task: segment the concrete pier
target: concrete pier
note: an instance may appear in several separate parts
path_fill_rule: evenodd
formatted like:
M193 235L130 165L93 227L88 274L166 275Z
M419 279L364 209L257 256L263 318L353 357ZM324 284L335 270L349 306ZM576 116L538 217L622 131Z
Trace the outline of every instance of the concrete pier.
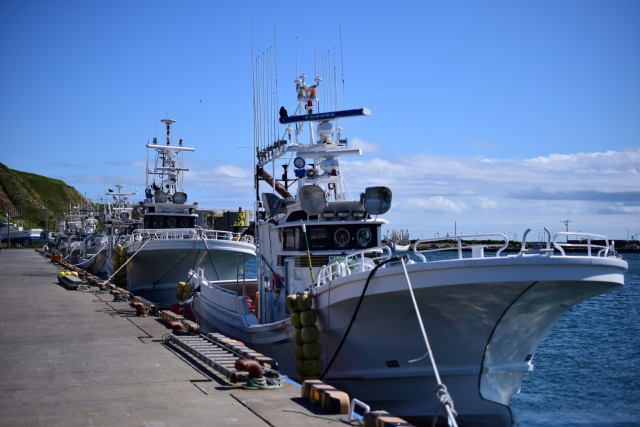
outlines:
M34 251L25 248L0 251L0 426L141 426L150 427L173 426L312 426L343 425L338 419L346 416L327 415L300 398L300 389L288 384L277 390L246 390L225 380L184 354L163 343L163 335L169 332L155 317L135 317L135 311L126 303L112 302L113 295L78 291L68 291L56 283L59 268Z

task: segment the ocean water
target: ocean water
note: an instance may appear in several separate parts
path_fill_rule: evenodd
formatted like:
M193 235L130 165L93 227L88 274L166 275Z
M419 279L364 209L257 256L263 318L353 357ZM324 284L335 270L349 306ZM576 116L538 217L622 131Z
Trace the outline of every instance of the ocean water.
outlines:
M621 254L630 266L625 276L625 285L622 289L590 299L574 307L564 314L546 335L533 358L534 371L525 374L520 393L513 397L510 406L517 411L520 427L563 426L582 426L605 427L640 426L640 254Z

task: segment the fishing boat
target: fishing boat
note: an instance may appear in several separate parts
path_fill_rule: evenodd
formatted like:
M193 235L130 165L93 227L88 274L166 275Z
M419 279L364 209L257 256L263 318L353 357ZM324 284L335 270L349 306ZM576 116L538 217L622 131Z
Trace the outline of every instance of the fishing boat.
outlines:
M53 251L62 255L64 260L72 264L78 264L82 255L82 240L87 236L87 226L85 222L88 218L87 214L83 213L80 206L69 206L69 213L64 215L60 222L57 236L54 242L50 245ZM90 230L97 225L97 222L89 221L88 225Z
M8 221L0 223L0 242L5 243L9 241L13 244L28 244L39 239L43 229L23 229L22 221L18 220L16 224Z
M146 199L141 203L142 212L141 225L128 236L118 251L118 268L125 268L127 289L137 295L159 304L171 304L176 302L179 282L187 280L189 271L199 266L210 277L220 280L235 280L244 269L247 262L255 257L255 247L252 236L246 232L250 215L242 215L243 223L238 225L237 231L206 229L196 225L198 203L188 204L184 186L183 174L190 170L184 166L184 154L195 149L184 145L181 138L177 146L171 144L171 125L176 121L168 118L161 121L166 125L166 145L158 144L157 137L147 146L147 180L145 192ZM149 151L155 154L150 161Z
M88 233L82 241L81 252L77 265L95 275L114 273L113 251L117 243L123 242L127 234L133 231L133 225L137 223L132 216L133 206L129 199L139 193L137 189L133 192L122 192L124 185L116 184L117 191L115 192L111 189L105 190L105 210L98 211L103 227L97 230L97 220L94 216L95 210L88 209L83 211L89 212L89 216L84 222Z
M391 230L391 234L387 233L385 239L386 244L390 247L392 251L397 252L405 252L409 250L410 246L409 231L401 229L402 230Z
M258 245L257 282L220 283L196 268L190 280L199 291L190 303L202 332L218 332L242 341L249 347L276 359L282 372L297 380L320 378L372 407L412 421L431 422L444 395L453 399L459 425L514 426L518 418L508 405L512 396L519 391L524 373L532 371L535 352L541 340L562 314L584 300L623 287L627 263L615 256L614 243L601 236L585 235L586 255L578 256L565 252L559 238L566 233L547 234L547 248L534 250L526 249L526 232L519 253L505 254L509 239L502 234L491 236L505 242L491 255L484 245L466 247L469 236L455 236L455 248L420 249L451 238L417 240L410 256L392 256L391 250L382 244L383 215L392 207L392 191L384 186L371 186L352 196L341 170L341 158L361 155L360 149L350 147L335 122L346 117L370 116L368 109L319 112L314 91L321 79L309 86L304 75L296 79L297 108L294 115L281 114L279 122L286 127L282 138L265 147L257 146L256 185L266 182L257 205L256 236ZM280 184L268 172L276 162L295 166L295 190L285 173ZM452 251L451 259L440 260L435 251ZM309 132L308 142L302 142L303 131ZM595 246L594 239L606 242Z

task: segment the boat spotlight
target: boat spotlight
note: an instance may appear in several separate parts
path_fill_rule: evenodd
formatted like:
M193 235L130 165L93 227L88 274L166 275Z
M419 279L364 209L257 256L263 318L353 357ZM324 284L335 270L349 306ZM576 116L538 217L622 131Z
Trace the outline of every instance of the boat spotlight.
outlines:
M326 210L322 212L322 217L326 219L330 219L335 217L335 211L331 210Z
M186 203L187 199L187 194L184 192L176 192L173 196L173 202L177 204L182 204Z
M346 209L344 210L340 209L342 210L338 210L337 215L338 218L343 220L348 218L350 215L350 211Z
M372 215L378 215L386 213L391 208L392 194L391 189L381 186L379 187L368 187L363 195L365 211Z
M300 201L302 209L308 214L313 215L317 215L323 212L327 207L327 203L324 191L320 186L313 184L311 185L306 185L300 188L298 192L298 197Z
M167 200L167 195L165 191L161 190L156 190L154 193L154 198L156 203L165 203Z
M284 200L274 194L270 193L262 193L262 203L268 216L273 217L279 214L285 213L286 207Z

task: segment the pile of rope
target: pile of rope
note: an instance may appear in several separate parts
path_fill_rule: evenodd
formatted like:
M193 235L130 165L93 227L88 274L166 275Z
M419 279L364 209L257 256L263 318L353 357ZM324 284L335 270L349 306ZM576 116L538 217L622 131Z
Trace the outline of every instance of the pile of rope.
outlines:
M246 382L242 387L246 389L257 390L263 390L274 389L282 387L284 383L284 377L280 375L278 371L267 368L263 368L263 378L247 378Z

